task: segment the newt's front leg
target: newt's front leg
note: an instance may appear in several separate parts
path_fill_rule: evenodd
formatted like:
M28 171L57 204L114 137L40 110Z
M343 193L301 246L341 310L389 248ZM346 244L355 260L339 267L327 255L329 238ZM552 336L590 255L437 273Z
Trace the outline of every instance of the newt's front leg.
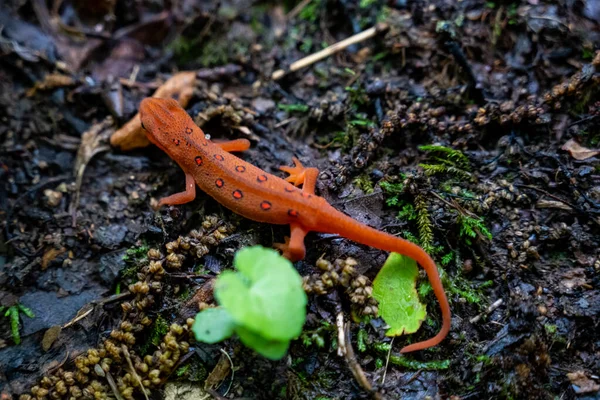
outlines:
M246 139L236 139L231 141L219 142L214 142L214 144L218 146L223 150L227 152L242 152L248 150L250 147L250 141Z
M191 174L186 174L186 184L185 191L168 196L161 199L158 204L158 208L164 205L175 205L184 204L194 200L196 195L196 186L194 178Z
M313 167L305 168L297 158L293 156L294 167L285 166L281 166L279 169L289 174L289 175L285 180L297 186L303 185L303 192L311 194L315 194L315 189L319 171L318 169Z

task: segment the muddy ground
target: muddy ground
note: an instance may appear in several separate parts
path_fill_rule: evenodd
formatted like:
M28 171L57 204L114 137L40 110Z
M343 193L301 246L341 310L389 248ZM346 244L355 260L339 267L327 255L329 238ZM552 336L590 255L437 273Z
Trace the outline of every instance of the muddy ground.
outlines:
M0 388L4 396L127 398L145 398L129 374L128 358L146 380L143 363L162 370L148 391L152 398L194 397L275 399L434 398L473 399L600 399L600 163L600 54L600 3L593 0L452 1L313 0L300 2L202 1L7 1L0 6ZM153 210L156 199L183 189L184 177L177 165L153 145L125 150L108 139L136 113L138 104L179 71L192 71L193 83L178 86L175 94L188 93L187 111L215 139L248 138L253 145L243 158L273 174L294 157L321 170L317 191L336 207L360 221L417 242L432 255L440 267L454 316L449 337L435 348L401 357L398 351L403 345L430 337L439 329L439 309L422 276L422 297L430 314L420 330L409 337L396 337L391 346L379 319L359 320L343 287L310 296L305 332L282 361L269 362L232 339L221 345L199 345L186 336L186 319L194 315L200 302L212 303L210 286L214 276L231 265L233 254L243 246L281 242L289 229L256 223L238 217L200 193L193 203ZM307 238L307 259L295 264L301 275L319 274L315 261L356 258L358 271L373 279L387 254L331 235L312 233ZM356 359L374 390L370 394L356 381L346 360L338 355L335 316L342 311L349 324ZM288 70L293 62L374 26L375 35L297 71ZM272 79L278 69L285 75Z

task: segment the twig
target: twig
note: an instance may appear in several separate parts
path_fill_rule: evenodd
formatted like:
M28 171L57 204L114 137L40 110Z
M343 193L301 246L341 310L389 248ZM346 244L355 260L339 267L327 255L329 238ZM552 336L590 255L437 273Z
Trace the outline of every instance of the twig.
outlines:
M75 317L60 328L64 329L74 324L80 320L84 318L92 312L96 306L100 306L116 301L121 300L121 299L131 295L131 292L128 291L123 293L111 296L107 298L98 301L94 301L82 307Z
M140 377L137 373L132 363L130 354L125 344L121 344L121 349L124 355L131 373L133 375L137 382L140 388L144 395L146 400L149 400L148 396Z
M479 321L483 316L483 315L487 315L494 311L496 309L501 305L503 304L503 299L498 299L498 300L491 304L485 311L474 317L470 319L469 323L475 323Z
M334 44L320 51L292 63L287 70L283 69L280 69L274 72L271 77L273 80L277 80L283 77L287 73L296 71L313 64L342 50L352 45L363 41L373 37L379 33L387 30L387 25L383 24L378 24L377 26L373 27Z
M312 0L303 0L295 6L286 16L286 20L290 20L296 17Z
M226 356L230 363L231 370L231 374L230 383L227 389L224 394L224 396L226 396L230 389L234 381L234 375L235 371L233 362L231 358L226 351L225 351L221 348L220 350L222 354L223 354Z
M376 400L383 400L383 396L378 392L374 390L357 360L351 344L349 325L344 323L343 312L338 312L336 319L336 324L338 332L338 355L344 357L347 364L358 384Z
M381 382L381 386L383 386L384 385L390 358L394 339L396 338L394 337L392 337L390 344L389 350L386 358L386 362L383 376Z

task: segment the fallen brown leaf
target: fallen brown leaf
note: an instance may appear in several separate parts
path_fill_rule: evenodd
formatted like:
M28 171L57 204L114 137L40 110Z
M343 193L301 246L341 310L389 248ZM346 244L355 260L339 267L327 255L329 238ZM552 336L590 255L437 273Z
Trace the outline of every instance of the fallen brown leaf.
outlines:
M47 251L46 251L42 257L41 266L42 270L46 270L50 262L60 255L66 251L66 248L63 247L59 249L53 248L51 248Z
M575 393L580 394L596 392L600 390L600 385L594 381L590 379L585 375L584 371L577 371L566 374L572 385Z
M600 154L600 149L590 149L582 146L573 139L569 139L561 148L563 150L567 150L574 159L579 160L585 160Z
M152 97L161 98L175 98L181 106L185 108L192 96L196 81L196 71L185 71L176 74L168 80L156 90ZM117 147L125 151L136 148L148 146L150 143L143 131L141 127L141 122L139 112L131 120L124 125L111 136L110 141L111 145Z
M33 96L39 90L51 90L59 87L63 87L72 86L78 82L70 76L58 73L51 73L46 75L43 81L36 82L32 88L28 90L26 96L29 97Z

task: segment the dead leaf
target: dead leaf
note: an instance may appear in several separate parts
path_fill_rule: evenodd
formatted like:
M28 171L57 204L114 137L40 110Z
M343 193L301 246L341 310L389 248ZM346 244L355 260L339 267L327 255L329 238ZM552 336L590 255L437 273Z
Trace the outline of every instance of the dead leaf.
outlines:
M229 374L231 370L231 362L227 355L224 352L220 357L218 362L205 381L204 385L204 389L216 389L223 381Z
M589 149L582 146L573 139L569 139L561 148L563 150L567 150L574 159L579 160L585 160L600 154L600 149Z
M35 83L34 87L28 90L26 95L29 97L35 95L36 91L41 90L51 90L60 87L74 86L77 82L70 76L58 73L52 73L47 75L46 75L43 81Z
M42 342L42 347L45 352L47 352L58 338L60 334L62 329L59 325L55 325L46 330L43 337Z
M535 204L536 208L552 208L559 209L567 211L571 211L572 209L571 207L564 203L559 201L543 199L541 199Z
M46 251L42 257L41 266L42 270L46 270L50 262L60 255L66 251L66 248L63 247L59 249L57 249L53 247L47 251Z
M74 167L74 173L76 177L76 190L69 207L69 211L72 216L72 226L76 227L76 216L79 203L82 183L85 170L91 159L98 154L109 150L109 146L105 144L108 136L112 131L113 119L108 116L105 120L92 126L90 129L83 134L78 151Z
M192 96L196 81L196 71L184 71L175 75L168 80L156 90L152 97L161 98L173 98L177 99L180 105L185 108ZM136 148L148 146L150 143L143 131L141 127L141 122L139 112L131 120L124 125L111 136L110 141L111 145L117 147L125 151Z
M600 385L586 376L584 371L577 371L566 374L571 383L576 394L580 394L596 392L600 390Z

